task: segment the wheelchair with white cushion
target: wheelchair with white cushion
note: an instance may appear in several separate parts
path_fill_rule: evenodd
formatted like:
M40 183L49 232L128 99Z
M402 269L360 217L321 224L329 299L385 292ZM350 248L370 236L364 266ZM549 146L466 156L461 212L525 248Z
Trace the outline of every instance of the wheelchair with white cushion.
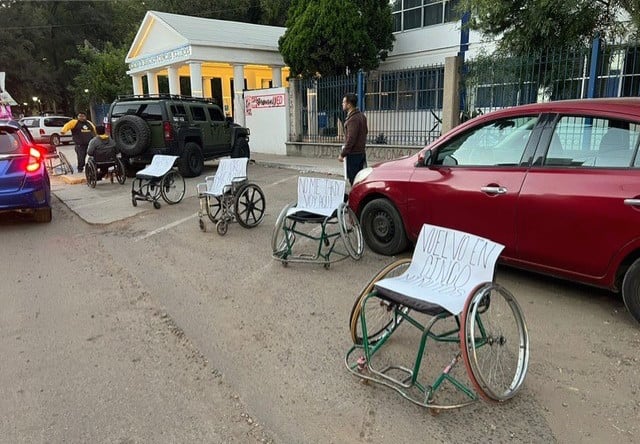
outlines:
M133 207L137 206L138 201L147 201L153 203L154 208L159 209L161 205L158 199L162 198L167 204L171 205L179 203L185 195L185 182L183 176L173 167L178 156L162 155L153 155L151 164L145 168L137 172L135 177L132 183L131 196Z
M97 149L93 156L89 156L85 168L85 176L87 185L91 188L95 188L98 180L108 176L112 184L114 181L114 177L121 186L125 183L126 179L125 169L122 160L118 157L116 148L102 151Z
M285 267L289 263L321 263L328 269L330 264L350 257L355 260L360 260L364 251L363 238L359 221L354 213L344 201L345 182L341 180L307 177L298 177L298 201L285 206L278 216L272 235L272 257L282 262ZM294 254L294 245L299 251Z
M350 328L353 345L346 354L345 363L348 370L363 380L375 382L393 389L405 398L418 405L429 408L431 413L468 405L481 398L493 402L502 402L511 398L521 389L527 372L529 356L529 337L523 313L515 298L507 289L493 281L495 263L504 246L483 238L454 230L424 224L418 239L412 259L400 259L381 270L359 294L351 311ZM443 359L441 353L431 359L441 359L444 367L441 371L423 368L427 361L427 342L448 343L453 356ZM415 359L408 358L410 340L418 344ZM460 359L464 364L466 374L455 375Z
M205 215L215 224L217 233L222 236L226 234L230 223L236 221L245 228L255 228L262 220L265 213L265 200L264 193L258 185L249 181L247 177L247 170L248 158L224 158L219 161L218 168L215 175L206 177L204 183L197 184L197 190L200 206L198 213L199 219L199 226L202 231L206 231Z

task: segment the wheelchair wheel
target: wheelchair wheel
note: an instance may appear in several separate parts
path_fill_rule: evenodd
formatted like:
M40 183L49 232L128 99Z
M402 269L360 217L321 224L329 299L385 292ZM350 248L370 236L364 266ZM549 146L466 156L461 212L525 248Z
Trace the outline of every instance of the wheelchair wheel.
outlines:
M290 248L295 241L295 234L288 230L288 226L284 226L287 222L287 211L296 205L296 203L288 203L283 209L278 216L274 228L272 235L271 243L273 255L285 259L288 255Z
M85 166L85 174L87 185L92 188L95 188L97 183L97 173L95 164L92 162L87 162Z
M248 183L241 187L236 197L234 209L236 219L240 225L246 228L252 228L257 226L263 219L265 211L265 198L263 192L256 184Z
M223 236L227 233L228 229L228 223L226 220L222 219L216 223L216 229L217 233L221 236Z
M206 198L207 211L207 215L212 223L217 223L222 207L221 201L220 197L207 195Z
M66 157L62 152L58 151L57 153L60 161L60 165L62 172L62 174L73 174L74 172L73 168L70 163Z
M367 323L367 338L370 343L374 343L379 340L384 332L394 329L402 322L403 318L395 314L396 305L391 302L376 298L367 300L365 316ZM362 344L363 340L360 316L362 309L362 302L373 289L375 284L382 279L390 277L398 276L406 271L410 264L411 258L402 258L388 265L378 272L364 288L356 299L352 308L349 321L350 325L351 337L354 344ZM403 306L396 307L404 313L408 313L409 309Z
M480 396L487 401L503 402L513 397L522 386L527 372L529 355L529 337L524 317L519 305L511 293L503 287L494 283L488 283L478 288L467 300L461 315L460 344L462 357L471 382Z
M126 179L126 174L124 164L123 164L121 159L116 157L116 161L114 171L116 178L118 183L122 185L125 183ZM113 180L113 175L111 178L112 182Z
M177 171L173 170L167 173L162 179L161 186L161 194L164 201L171 205L179 203L185 195L185 180Z
M361 228L358 220L355 214L347 204L341 204L337 214L341 237L347 251L352 258L357 260L361 258L364 251L364 243Z

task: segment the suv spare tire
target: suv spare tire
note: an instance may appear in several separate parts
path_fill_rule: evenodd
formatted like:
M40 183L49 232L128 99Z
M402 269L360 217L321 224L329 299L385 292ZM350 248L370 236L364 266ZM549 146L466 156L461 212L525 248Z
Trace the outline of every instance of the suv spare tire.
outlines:
M115 122L113 130L113 137L120 152L128 156L134 156L140 154L149 147L151 139L151 130L147 123L140 117L133 115L127 115L120 118Z

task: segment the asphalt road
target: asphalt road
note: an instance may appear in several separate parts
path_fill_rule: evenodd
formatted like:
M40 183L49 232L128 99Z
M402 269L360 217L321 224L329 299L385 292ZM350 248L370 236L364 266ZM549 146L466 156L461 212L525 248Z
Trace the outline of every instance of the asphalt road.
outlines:
M0 219L2 286L0 297L0 442L283 442L374 442L637 442L640 438L639 365L640 328L628 316L619 298L606 292L500 267L496 279L512 291L524 309L532 342L529 372L524 388L514 399L501 405L482 403L434 416L380 385L363 384L345 370L343 360L350 343L348 316L355 297L376 271L393 259L367 252L361 261L345 260L326 270L321 266L294 264L285 267L271 259L270 242L272 228L279 211L295 197L298 171L250 165L249 177L265 191L268 212L262 224L250 230L233 223L225 237L218 236L210 222L206 233L198 229L196 179L188 179L188 195L180 204L156 210L142 202L135 214L126 214L104 224L89 224L76 213L96 207L107 215L130 205L127 185L99 183L97 188L56 184L61 195L78 195L63 203L56 199L52 224L37 225L13 216ZM448 363L454 350L429 350L424 364L440 370ZM455 370L464 375L463 365Z

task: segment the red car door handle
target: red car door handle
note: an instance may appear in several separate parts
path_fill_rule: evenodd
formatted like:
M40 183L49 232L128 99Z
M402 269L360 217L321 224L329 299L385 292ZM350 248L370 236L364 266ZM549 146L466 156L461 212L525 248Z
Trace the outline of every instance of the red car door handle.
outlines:
M634 206L640 206L640 199L625 199L624 202L625 205Z
M481 187L481 191L488 194L506 194L508 190L504 187L496 186L484 186L486 187Z

